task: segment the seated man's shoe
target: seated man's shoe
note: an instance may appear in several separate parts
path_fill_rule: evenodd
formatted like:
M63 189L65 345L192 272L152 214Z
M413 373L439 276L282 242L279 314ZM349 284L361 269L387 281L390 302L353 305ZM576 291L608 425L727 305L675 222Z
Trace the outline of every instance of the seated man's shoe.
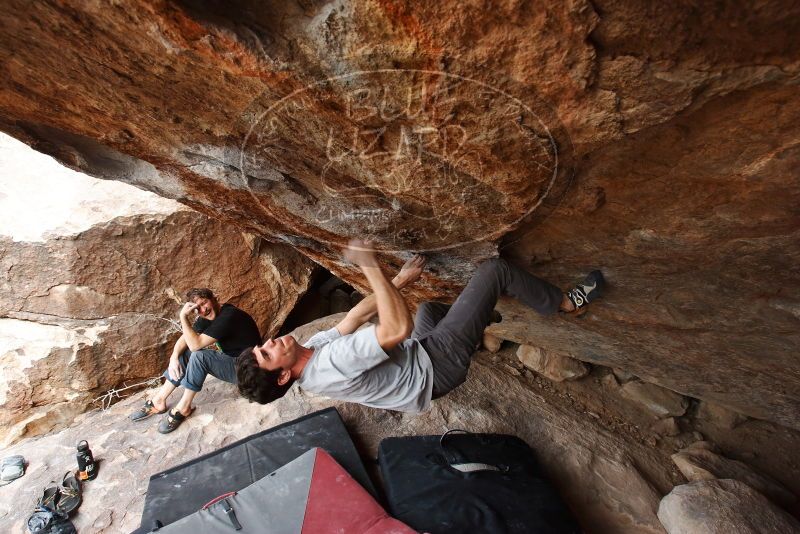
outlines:
M566 295L574 307L576 311L580 310L585 307L588 303L592 302L600 296L605 285L605 281L601 271L596 270L589 273L586 278L572 289L568 291Z
M147 418L151 416L165 413L167 409L160 410L156 408L151 400L147 400L144 405L131 414L129 417L131 421L139 421Z
M189 415L185 416L176 409L173 409L167 413L167 417L163 418L159 425L158 430L160 433L165 434L172 432L178 428ZM190 414L194 411L192 407Z

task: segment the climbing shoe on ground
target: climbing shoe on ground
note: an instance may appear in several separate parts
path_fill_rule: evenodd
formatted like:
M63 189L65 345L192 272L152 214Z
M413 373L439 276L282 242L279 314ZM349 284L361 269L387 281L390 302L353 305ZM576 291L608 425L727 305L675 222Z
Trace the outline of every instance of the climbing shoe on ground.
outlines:
M24 475L25 469L25 461L22 455L13 455L3 459L0 465L0 486L8 484Z
M69 516L81 503L82 499L80 483L72 472L67 472L64 476L61 483L58 488L60 495L55 504L56 511L64 515Z
M151 400L147 400L142 407L138 409L129 416L130 420L135 421L139 421L147 418L153 415L163 414L167 410L159 410L156 408Z
M60 496L60 487L56 483L51 481L50 486L46 488L37 503L37 507L52 510L56 510L56 504Z
M600 296L605 285L605 281L601 271L596 270L589 273L586 278L572 289L567 292L567 296L575 308L575 311L580 310L585 307L588 303L592 302Z
M185 416L176 409L175 409L168 412L166 417L163 418L158 427L158 431L163 434L170 433L178 428L188 416ZM194 409L194 408L191 409L190 416Z

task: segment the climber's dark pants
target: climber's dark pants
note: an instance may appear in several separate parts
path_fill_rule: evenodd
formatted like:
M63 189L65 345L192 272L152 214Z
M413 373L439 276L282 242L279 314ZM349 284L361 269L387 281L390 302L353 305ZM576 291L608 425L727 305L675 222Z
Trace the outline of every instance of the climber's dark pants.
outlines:
M415 318L415 325L411 337L419 340L431 359L434 371L433 398L441 397L465 381L471 359L481 342L484 330L490 322L498 298L502 292L515 298L542 314L551 314L557 312L564 296L559 288L501 259L491 259L482 263L452 306L434 302L426 302L420 305Z

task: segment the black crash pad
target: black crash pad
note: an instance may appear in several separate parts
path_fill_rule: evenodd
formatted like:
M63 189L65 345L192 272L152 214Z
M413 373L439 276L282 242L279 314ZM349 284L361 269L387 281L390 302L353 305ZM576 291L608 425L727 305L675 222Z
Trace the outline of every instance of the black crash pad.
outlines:
M514 436L497 434L448 433L444 436L418 436L387 438L380 442L378 459L391 514L415 530L432 534L488 533L497 534L576 534L582 531L568 508L544 474L533 450L522 440Z
M244 488L316 447L324 449L363 487L375 497L375 490L338 412L335 408L328 408L250 436L218 450L151 476L149 483L139 532L148 532L158 520L164 526L193 513L217 496Z

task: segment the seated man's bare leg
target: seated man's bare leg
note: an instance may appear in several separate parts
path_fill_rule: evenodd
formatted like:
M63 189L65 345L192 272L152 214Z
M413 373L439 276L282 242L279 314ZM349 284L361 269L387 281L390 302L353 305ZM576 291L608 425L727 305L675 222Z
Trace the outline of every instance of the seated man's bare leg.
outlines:
M193 391L189 389L185 389L183 394L178 404L176 405L175 409L185 416L189 416L192 411L192 402L197 392Z
M166 402L168 398L177 387L168 380L165 380L164 384L160 387L156 394L152 399L153 405L160 411L166 410Z
M156 393L151 397L139 408L130 414L129 418L133 421L138 421L146 419L153 415L164 413L167 409L167 399L177 387L167 378Z

